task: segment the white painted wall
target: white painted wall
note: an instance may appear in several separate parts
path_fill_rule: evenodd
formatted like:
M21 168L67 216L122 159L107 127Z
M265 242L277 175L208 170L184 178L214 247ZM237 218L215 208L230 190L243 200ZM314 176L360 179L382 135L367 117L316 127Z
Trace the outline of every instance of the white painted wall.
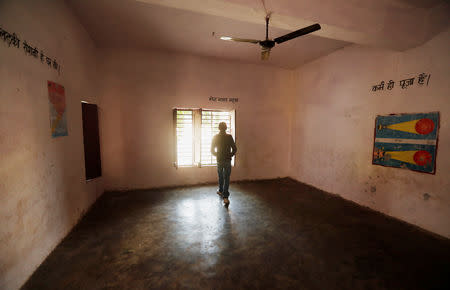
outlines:
M101 142L105 184L108 190L146 188L217 181L216 167L190 168L175 168L172 164L174 143L172 129L172 109L176 107L187 108L236 109L236 140L238 149L236 166L232 170L231 180L272 178L288 176L289 163L288 156L290 144L290 98L292 94L292 71L259 65L241 64L227 61L154 51L122 50L106 50L102 59L101 119L102 129ZM239 98L238 104L209 102L209 96Z
M7 31L17 33L20 38L44 50L45 54L55 57L62 65L61 75L31 56L25 54L22 48L9 47L0 40L0 235L0 289L18 289L37 267L70 230L89 207L103 191L102 179L85 184L84 175L84 153L82 135L81 100L94 101L96 93L95 48L90 38L62 1L42 0L38 1L14 0L9 1L1 0L0 5L0 26ZM65 87L69 136L52 139L50 134L47 80L55 81Z
M399 53L356 46L350 46L303 66L296 71L295 116L293 121L291 175L296 179L363 205L450 238L450 82L450 29L419 47ZM413 113L439 111L441 115L437 159L436 175L431 175L400 169L371 165L373 142L375 115L394 113ZM429 86L419 87L415 85L407 89L398 88L398 81L415 76L423 72L431 74ZM391 79L397 81L396 87L391 91L371 92L371 86ZM428 200L423 199L426 192L431 196Z

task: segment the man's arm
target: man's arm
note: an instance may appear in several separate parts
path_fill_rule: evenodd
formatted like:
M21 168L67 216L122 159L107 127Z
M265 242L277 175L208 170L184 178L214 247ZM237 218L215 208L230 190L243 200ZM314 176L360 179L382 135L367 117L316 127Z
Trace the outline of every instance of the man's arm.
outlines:
M212 155L215 156L217 156L217 152L215 150L216 146L217 148L216 142L217 144L216 136L214 136L212 142L211 141L211 146L210 150Z
M232 149L231 156L234 156L236 154L237 150L237 149L236 145L232 136L230 134L231 147Z

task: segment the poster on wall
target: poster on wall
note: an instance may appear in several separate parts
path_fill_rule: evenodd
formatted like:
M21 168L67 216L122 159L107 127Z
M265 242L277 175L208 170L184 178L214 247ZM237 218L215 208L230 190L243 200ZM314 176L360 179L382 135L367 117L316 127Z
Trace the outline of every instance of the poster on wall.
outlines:
M377 116L375 122L375 134L372 164L407 169L422 172L434 174L435 170L437 147L439 124L439 112L432 112L428 113L401 114L381 115Z
M66 115L66 107L65 92L64 87L54 82L48 81L49 104L50 108L50 116L51 134L53 138L64 136L68 136L67 122Z

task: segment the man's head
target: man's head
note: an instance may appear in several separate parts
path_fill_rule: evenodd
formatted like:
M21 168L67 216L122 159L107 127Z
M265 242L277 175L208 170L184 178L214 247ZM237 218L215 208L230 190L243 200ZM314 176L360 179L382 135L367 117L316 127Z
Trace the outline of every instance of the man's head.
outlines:
M227 127L226 123L224 122L220 122L218 127L220 131L226 131Z

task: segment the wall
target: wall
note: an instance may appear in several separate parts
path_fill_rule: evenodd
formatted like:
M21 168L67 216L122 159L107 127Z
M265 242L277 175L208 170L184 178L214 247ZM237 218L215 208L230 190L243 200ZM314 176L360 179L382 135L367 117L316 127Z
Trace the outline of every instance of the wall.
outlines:
M103 191L103 187L101 179L86 183L84 179L84 153L82 135L81 110L81 100L95 101L95 65L94 44L62 1L41 0L37 1L15 0L8 1L0 0L0 26L7 31L17 33L21 40L25 40L43 50L47 55L55 57L62 66L61 75L31 56L25 54L22 48L13 48L0 41L0 218L0 289L16 289L20 287ZM65 85L69 136L52 139L50 133L47 79Z
M450 33L448 29L421 47L398 53L356 46L350 46L303 66L296 71L295 116L293 123L292 142L291 176L301 181L416 225L450 238L450 84L450 56L447 51L450 46ZM375 115L394 113L430 112L439 110L441 114L436 174L432 175L394 168L371 165L374 128ZM421 72L431 73L429 86L419 87L415 85L407 89L401 89L398 85L399 80L417 76ZM371 86L391 79L397 81L396 86L392 91L371 92ZM424 196L425 192L430 195L429 200Z
M172 134L172 109L176 107L187 108L236 109L236 140L238 149L236 165L233 169L231 180L271 178L287 176L289 164L290 130L290 99L292 95L292 71L259 65L242 64L219 60L165 52L132 50L105 50L101 63L103 79L101 93L102 155L106 190L146 188L217 181L216 167L192 168L176 168L171 164L174 160L173 151L174 142ZM239 98L238 104L209 102L209 96Z
M422 46L402 53L351 46L306 65L294 73L288 70L157 51L101 49L99 77L97 73L96 50L92 41L62 1L0 0L0 25L58 59L63 69L60 75L18 49L0 43L0 217L2 221L0 232L0 289L18 289L103 191L103 181L108 190L153 187L216 181L215 167L177 169L173 167L172 107L197 107L213 109L237 109L237 164L232 173L232 180L282 177L287 175L450 238L450 139L448 98L449 94L449 30ZM371 165L374 117L378 114L405 112L427 112L437 110L442 112L436 175L429 175L398 169ZM104 177L88 183L84 181L84 167L81 113L81 100L99 103ZM65 85L69 136L55 139L50 138L47 79ZM369 87L382 80L399 80L416 75L422 71L433 74L430 86L372 93ZM238 103L215 103L208 100L209 96L240 98ZM431 195L429 199L424 199L424 193Z

